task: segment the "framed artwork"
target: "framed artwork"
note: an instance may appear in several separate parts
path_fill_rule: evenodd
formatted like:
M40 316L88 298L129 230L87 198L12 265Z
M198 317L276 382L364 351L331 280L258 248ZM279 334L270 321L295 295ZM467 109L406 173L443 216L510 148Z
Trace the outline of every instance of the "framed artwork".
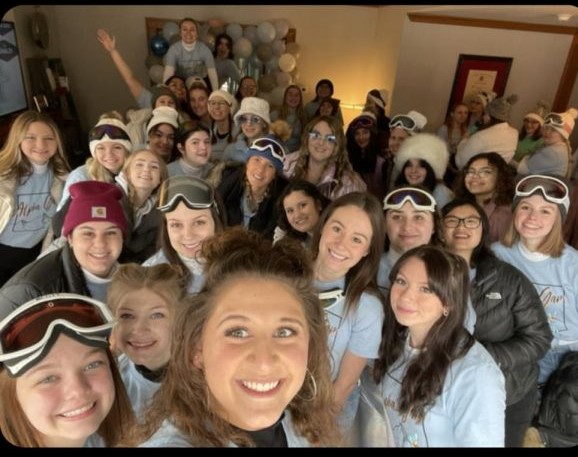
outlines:
M454 104L463 101L469 96L480 91L495 92L498 97L503 97L513 59L514 58L489 56L460 54L458 60L456 70L446 113L446 117Z
M16 36L14 22L6 21L0 21L0 118L28 109L28 105L20 59Z

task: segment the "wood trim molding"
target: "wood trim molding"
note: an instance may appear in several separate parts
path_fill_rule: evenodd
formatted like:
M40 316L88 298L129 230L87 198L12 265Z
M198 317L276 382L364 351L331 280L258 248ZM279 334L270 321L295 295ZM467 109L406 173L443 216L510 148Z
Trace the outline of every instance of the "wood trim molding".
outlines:
M574 36L560 80L558 88L552 106L552 110L556 112L562 112L566 110L569 102L576 79L578 75L578 31Z

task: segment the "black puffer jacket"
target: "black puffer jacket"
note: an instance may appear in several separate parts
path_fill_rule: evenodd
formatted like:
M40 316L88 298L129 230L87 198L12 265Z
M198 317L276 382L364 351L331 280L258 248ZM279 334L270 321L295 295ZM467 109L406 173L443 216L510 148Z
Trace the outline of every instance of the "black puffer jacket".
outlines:
M83 273L67 242L63 247L47 254L24 267L5 283L0 292L0 319L4 318L12 311L28 301L46 294L66 292L90 296Z
M246 168L245 164L237 164L226 167L223 171L221 181L216 190L220 195L226 208L228 226L242 225L243 221L242 198L243 200L245 174ZM260 202L257 212L250 220L249 225L249 229L260 233L269 239L273 239L274 230L277 224L278 216L276 210L276 203L278 198L287 184L287 180L282 175L277 175L269 189L269 194Z
M532 389L536 389L539 369L538 362L546 353L553 338L542 303L534 287L523 273L513 266L494 257L489 257L477 262L476 276L471 288L471 300L477 316L474 336L489 352L500 367L506 379L506 401L508 405L515 403Z

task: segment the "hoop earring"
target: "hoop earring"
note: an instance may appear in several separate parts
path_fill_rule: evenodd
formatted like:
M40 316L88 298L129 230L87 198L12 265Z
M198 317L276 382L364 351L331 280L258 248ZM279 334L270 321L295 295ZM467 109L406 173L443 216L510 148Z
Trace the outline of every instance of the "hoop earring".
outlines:
M306 370L306 378L308 374L309 376L309 380L307 381L311 386L310 390L312 391L311 397L307 398L303 397L298 394L297 397L298 397L305 401L313 401L315 398L317 394L317 388L316 381L314 377L308 368Z

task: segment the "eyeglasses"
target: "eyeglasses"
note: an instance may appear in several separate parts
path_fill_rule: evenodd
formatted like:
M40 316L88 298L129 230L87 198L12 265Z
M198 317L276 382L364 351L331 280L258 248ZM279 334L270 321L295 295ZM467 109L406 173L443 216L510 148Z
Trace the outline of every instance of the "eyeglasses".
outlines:
M106 124L95 126L89 133L89 141L100 140L106 136L111 140L123 140L130 141L130 138L127 132L121 128L114 125Z
M238 117L238 122L241 124L245 124L249 123L252 124L258 124L262 122L261 118L257 116L244 116L244 115Z
M211 208L215 203L213 188L206 182L202 179L190 176L172 176L163 182L160 189L157 208L162 212L170 212L174 210L178 203L182 201L189 209L204 209Z
M486 178L493 174L495 169L487 167L486 168L482 168L478 170L473 168L469 168L464 171L465 175L470 177L474 176L478 176L480 178Z
M211 107L223 107L228 106L230 107L231 105L225 101L210 100L207 104Z
M253 149L261 152L265 152L269 151L274 158L282 162L283 162L286 155L284 147L278 142L271 138L258 138L252 142L249 149Z
M422 211L435 212L436 203L434 197L421 189L404 187L390 192L384 199L384 203L383 210L399 210L408 201L413 205L415 209Z
M108 338L115 322L113 315L105 304L96 300L81 295L68 293L60 293L48 295L29 301L16 309L0 322L0 360L6 367L11 376L18 376L43 359L46 354L56 339L58 332L63 331L72 337L79 338L89 344L95 346L108 347Z
M515 193L516 197L527 197L540 190L546 200L555 204L563 204L567 209L569 205L569 193L568 188L565 183L558 179L553 177L541 175L531 175L520 180L516 186Z
M389 125L390 129L397 128L395 127L400 127L406 130L412 131L416 129L416 124L413 118L406 115L395 115L391 120Z
M444 226L448 228L455 228L459 227L460 223L463 223L464 227L468 229L475 229L479 227L481 223L481 218L473 216L464 218L460 218L453 216L446 216L443 220Z
M309 134L309 138L314 141L319 140L323 142L326 142L330 144L336 145L337 143L337 139L336 135L330 134L323 136L322 137L321 133L315 130L312 130Z
M551 125L559 127L563 127L564 123L563 119L561 115L557 113L550 113L545 117L544 121L545 125Z

